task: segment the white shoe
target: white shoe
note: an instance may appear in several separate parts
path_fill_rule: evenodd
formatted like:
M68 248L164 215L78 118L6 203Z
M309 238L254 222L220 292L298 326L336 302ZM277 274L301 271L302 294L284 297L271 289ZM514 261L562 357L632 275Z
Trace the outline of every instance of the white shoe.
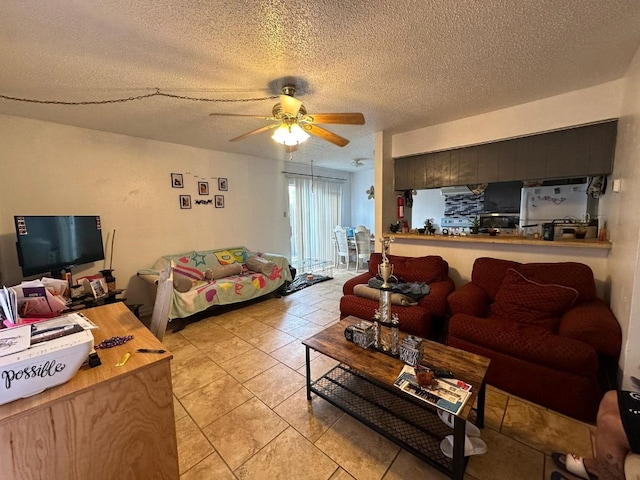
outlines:
M452 428L454 427L454 414L450 413L443 410L438 410L438 415L442 422L448 426ZM465 432L467 436L472 437L480 437L481 433L478 427L466 420L466 425Z
M465 435L465 441L464 456L479 455L487 452L487 446L484 441L477 437L470 437ZM453 458L453 444L454 440L453 435L447 435L440 444L440 448L443 454L450 459Z

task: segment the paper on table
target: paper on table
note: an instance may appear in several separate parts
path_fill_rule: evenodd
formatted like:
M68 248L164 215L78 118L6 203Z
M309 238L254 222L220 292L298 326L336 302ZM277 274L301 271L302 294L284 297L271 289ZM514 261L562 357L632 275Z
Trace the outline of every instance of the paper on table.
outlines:
M19 285L13 287L17 294L17 304L18 310L23 317L56 314L58 314L66 309L66 302L58 297L50 293L40 280L23 282Z
M0 291L0 314L4 320L8 320L14 324L18 323L18 317L17 296L15 290L12 288L3 287Z
M442 409L457 415L461 410L471 394L471 385L456 379L446 379L436 378L437 385L429 388L423 388L419 384L413 367L405 365L400 374L394 383L394 385L403 391L413 396Z
M63 295L68 287L68 283L67 280L50 278L48 277L43 277L41 280L42 284L46 287L48 291L55 295Z

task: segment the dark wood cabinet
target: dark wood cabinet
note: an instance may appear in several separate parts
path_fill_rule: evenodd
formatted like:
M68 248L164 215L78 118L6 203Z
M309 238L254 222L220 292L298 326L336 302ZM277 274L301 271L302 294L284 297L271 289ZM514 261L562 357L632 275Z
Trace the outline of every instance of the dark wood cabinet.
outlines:
M428 171L427 184L433 187L437 187L445 185L451 185L450 162L450 151L445 151L432 154L434 156L430 158Z
M607 174L613 172L613 167L617 134L617 122L609 122L589 127L584 127L588 135L589 149L589 154L587 158L587 165L588 175L594 175Z
M610 174L613 169L617 124L617 120L497 142L395 159L395 190L433 188L480 183L568 178Z
M495 155L495 151L494 144L484 144L478 146L478 166L477 183L485 183L496 182L498 177L498 159Z
M547 152L545 173L545 177L554 178L559 178L572 176L574 172L582 171L584 164L584 159L587 152L586 139L583 129L571 129L562 131L552 132L547 134Z
M457 167L458 175L456 183L453 185L459 185L474 184L478 183L478 147L469 147L462 149L457 149L457 155L458 163Z
M394 189L398 191L401 190L413 189L414 182L413 175L413 168L415 161L415 159L411 157L406 157L404 158L395 159L394 171L395 175L395 182Z
M515 139L516 149L516 170L520 179L526 180L531 179L543 179L546 175L547 141L545 135L536 135L532 136Z

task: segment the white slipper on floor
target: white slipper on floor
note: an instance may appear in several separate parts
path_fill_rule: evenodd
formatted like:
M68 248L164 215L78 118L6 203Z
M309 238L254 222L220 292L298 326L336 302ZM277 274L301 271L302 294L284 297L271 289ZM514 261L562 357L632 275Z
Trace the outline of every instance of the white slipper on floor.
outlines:
M551 457L558 467L582 479L586 480L595 479L596 477L588 473L584 464L584 458L576 455L568 454L564 454L557 452L552 452Z
M484 441L477 437L470 437L465 435L465 443L464 456L479 455L483 454L487 452L487 446ZM449 458L453 458L453 441L454 443L453 435L447 435L440 444L440 449L445 456Z
M448 426L452 428L454 427L454 414L450 413L443 410L438 410L438 415L442 422ZM478 427L471 423L472 422L467 421L466 423L465 432L467 436L472 437L480 437L481 433Z

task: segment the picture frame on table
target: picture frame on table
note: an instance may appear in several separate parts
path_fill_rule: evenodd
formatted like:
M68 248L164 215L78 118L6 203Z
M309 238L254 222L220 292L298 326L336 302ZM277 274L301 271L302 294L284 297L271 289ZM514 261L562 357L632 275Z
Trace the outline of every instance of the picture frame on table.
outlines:
M184 188L183 177L183 175L179 173L171 173L171 182L172 188Z
M228 191L228 180L229 179L220 177L219 179L218 177L218 190L221 191Z
M208 182L200 181L198 183L198 189L199 195L209 195L209 184Z
M180 195L180 208L183 209L191 209L191 196L189 195Z
M108 288L103 278L99 278L91 281L90 284L91 292L94 298L98 299L106 297L108 292Z
M224 195L215 195L215 208L224 208L225 204L224 199Z

